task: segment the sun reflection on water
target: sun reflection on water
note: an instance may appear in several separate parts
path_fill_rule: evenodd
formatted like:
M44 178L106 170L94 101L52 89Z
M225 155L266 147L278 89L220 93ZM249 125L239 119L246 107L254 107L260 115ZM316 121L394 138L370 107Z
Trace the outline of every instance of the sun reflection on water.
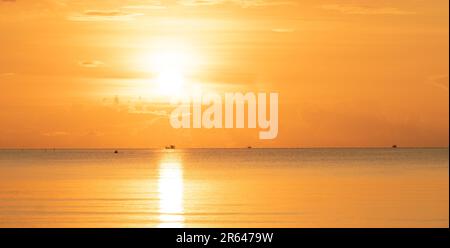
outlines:
M175 159L168 153L162 160L159 166L158 191L159 201L159 218L160 222L159 227L182 227L184 222L183 191L184 191L183 180L183 170L182 165L179 159Z

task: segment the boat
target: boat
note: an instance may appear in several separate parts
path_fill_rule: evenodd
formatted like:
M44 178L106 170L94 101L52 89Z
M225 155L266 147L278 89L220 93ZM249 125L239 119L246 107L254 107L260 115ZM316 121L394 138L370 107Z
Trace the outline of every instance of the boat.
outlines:
M166 146L165 149L170 150L174 150L176 147L173 145L169 145L171 146Z

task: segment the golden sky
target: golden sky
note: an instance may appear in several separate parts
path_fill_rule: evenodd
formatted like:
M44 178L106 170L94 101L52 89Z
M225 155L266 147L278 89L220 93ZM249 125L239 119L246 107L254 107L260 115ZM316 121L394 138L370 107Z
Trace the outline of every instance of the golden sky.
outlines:
M137 0L0 0L0 148L22 147L95 148L129 147L133 148L158 147L173 144L183 147L293 147L405 146L448 146L449 108L449 25L448 0L359 0L279 0L177 0L165 1ZM219 92L247 91L279 92L280 114L278 139L260 142L256 130L216 130L172 129L167 118L170 107L161 100L167 95L179 93L176 85L161 84L167 78Z

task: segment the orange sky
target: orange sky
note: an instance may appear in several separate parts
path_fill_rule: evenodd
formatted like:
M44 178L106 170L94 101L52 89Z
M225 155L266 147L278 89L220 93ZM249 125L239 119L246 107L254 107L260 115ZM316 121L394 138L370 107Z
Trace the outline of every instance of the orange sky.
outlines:
M161 147L173 143L181 147L296 147L387 146L448 146L449 108L449 25L448 0L399 0L395 1L317 0L294 1L254 0L192 0L178 1L120 0L103 1L85 0L0 0L0 148L42 147L75 148L130 147ZM166 75L179 75L187 85L196 85L219 92L250 91L279 92L280 110L278 139L260 142L257 130L196 130L192 129L176 130L171 127L167 117L170 107L162 101L166 95L158 93L163 87L170 95L174 89L161 84ZM166 61L172 69L158 68Z

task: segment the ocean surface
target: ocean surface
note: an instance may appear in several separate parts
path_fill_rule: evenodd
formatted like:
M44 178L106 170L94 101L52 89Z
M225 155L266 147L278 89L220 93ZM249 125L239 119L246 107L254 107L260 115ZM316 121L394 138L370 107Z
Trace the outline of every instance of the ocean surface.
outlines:
M120 150L116 155L113 150L0 150L0 227L449 227L449 149L185 149L175 150Z

